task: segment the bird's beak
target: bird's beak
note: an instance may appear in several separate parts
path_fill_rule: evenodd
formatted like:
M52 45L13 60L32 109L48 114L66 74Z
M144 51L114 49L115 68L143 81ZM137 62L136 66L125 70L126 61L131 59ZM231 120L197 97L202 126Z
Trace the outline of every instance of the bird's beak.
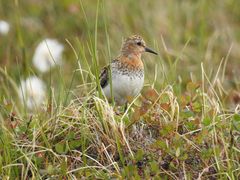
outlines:
M145 47L145 52L154 53L152 54L158 55L158 53L157 53L151 49L147 47Z

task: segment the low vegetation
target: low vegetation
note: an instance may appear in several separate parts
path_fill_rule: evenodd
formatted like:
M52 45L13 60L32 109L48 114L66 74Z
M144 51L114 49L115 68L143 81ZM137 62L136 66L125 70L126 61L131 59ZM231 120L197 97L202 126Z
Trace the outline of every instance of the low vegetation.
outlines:
M240 20L239 1L230 0L207 1L203 0L195 1L136 1L124 0L120 2L103 0L95 1L37 1L33 0L17 1L2 0L0 4L0 17L9 22L10 28L8 33L0 36L0 179L77 179L81 178L100 179L240 179L240 81L239 60ZM100 69L118 55L122 39L132 34L141 34L149 45L158 51L160 55L155 57L144 55L146 76L144 88L139 96L134 99L125 113L122 107L116 107L108 103L104 97L95 90L99 82L98 75ZM63 44L63 53L62 62L43 73L32 61L36 47L47 38L54 38ZM44 103L36 107L30 109L22 96L23 89L19 87L22 81L33 76L37 77L46 84L40 93ZM56 56L50 52L48 58ZM42 92L46 89L46 95Z

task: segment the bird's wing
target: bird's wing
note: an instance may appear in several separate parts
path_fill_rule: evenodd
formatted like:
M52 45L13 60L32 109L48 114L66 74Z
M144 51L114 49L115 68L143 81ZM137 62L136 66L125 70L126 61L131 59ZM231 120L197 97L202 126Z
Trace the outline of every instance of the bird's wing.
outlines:
M108 85L109 77L110 65L107 65L109 66L105 66L101 71L100 76L100 82L101 88L103 88L107 86Z

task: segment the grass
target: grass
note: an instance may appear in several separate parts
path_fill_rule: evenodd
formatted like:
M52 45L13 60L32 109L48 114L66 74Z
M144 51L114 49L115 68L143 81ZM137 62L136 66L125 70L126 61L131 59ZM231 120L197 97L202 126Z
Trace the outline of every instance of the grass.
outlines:
M0 179L43 179L47 178L70 179L88 178L93 179L151 179L240 179L240 123L239 104L240 100L239 47L240 32L239 27L240 14L238 1L233 0L205 1L138 1L124 0L120 2L114 1L35 1L31 0L21 1L13 1L2 0L0 4L0 18L10 21L11 29L8 35L0 37L0 134ZM144 88L125 113L118 115L112 106L97 92L93 93L99 82L98 76L100 69L118 55L122 39L132 34L141 34L149 46L157 50L160 55L156 57L144 54L144 60L146 75ZM53 69L48 74L40 74L33 66L31 61L36 45L45 37L58 38L65 46L64 59L64 66ZM30 113L19 101L17 94L17 88L21 79L33 74L37 75L47 83L48 91L46 107Z

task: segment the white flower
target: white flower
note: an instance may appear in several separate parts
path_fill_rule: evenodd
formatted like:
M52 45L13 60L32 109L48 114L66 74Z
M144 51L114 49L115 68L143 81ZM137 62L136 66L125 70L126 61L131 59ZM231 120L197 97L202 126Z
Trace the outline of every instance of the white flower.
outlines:
M64 46L54 39L45 39L39 43L35 51L33 58L33 63L36 68L41 72L43 73L49 71L51 67L55 66L56 65L61 65L62 63L62 55L64 48Z
M10 30L10 26L8 22L1 20L0 21L0 34L4 35L8 34L9 30Z
M43 81L35 76L31 76L24 81L25 80L22 80L18 90L18 94L22 104L26 104L27 108L31 110L35 109L42 105L44 102L46 98L46 87Z

